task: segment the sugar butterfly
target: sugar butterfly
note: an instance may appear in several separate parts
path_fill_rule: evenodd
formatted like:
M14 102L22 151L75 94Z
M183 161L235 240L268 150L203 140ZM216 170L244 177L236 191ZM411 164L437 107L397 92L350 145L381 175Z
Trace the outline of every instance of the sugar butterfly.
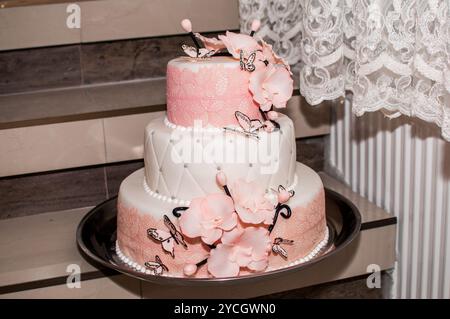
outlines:
M239 111L235 111L235 116L242 130L238 130L233 128L227 127L224 128L227 130L242 133L246 135L251 136L258 138L259 138L257 132L259 129L264 127L264 125L259 119L255 119L251 120L248 116L243 113Z
M168 231L161 230L154 228L149 228L147 231L148 236L161 243L163 250L169 253L174 258L174 244L181 245L187 249L187 244L185 243L183 235L178 231L173 223L172 223L167 215L163 216L165 226L168 228Z
M189 56L193 58L208 58L212 56L216 53L217 53L217 50L209 50L205 48L199 48L197 52L197 49L194 47L183 44L182 47L183 51Z
M165 271L167 272L169 270L162 262L159 256L157 254L155 257L155 261L149 261L144 263L145 267L152 271L154 275L162 275L164 272Z
M256 57L256 51L252 52L247 59L244 55L244 51L242 49L240 52L240 66L241 70L245 70L251 72L255 71L256 68L254 64Z
M292 245L294 241L281 238L282 237L276 237L274 241L272 246L272 250L274 253L279 255L286 259L288 256L287 251L280 245L283 244Z

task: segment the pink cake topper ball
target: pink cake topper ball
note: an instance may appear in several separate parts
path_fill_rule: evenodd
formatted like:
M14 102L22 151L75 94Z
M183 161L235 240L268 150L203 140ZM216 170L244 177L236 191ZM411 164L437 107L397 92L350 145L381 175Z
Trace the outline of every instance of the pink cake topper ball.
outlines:
M181 25L183 29L187 32L192 32L192 24L190 20L188 19L184 19L181 21Z
M289 200L291 196L288 191L283 189L284 190L281 190L278 194L278 202L280 203L284 203L288 201Z
M251 27L251 31L254 32L255 32L260 28L261 24L260 20L258 19L254 19L252 22Z
M183 271L186 276L190 276L194 275L197 271L197 266L194 264L186 264L184 267Z
M222 172L218 172L216 176L216 180L219 185L223 187L224 186L227 184L227 180L226 175Z

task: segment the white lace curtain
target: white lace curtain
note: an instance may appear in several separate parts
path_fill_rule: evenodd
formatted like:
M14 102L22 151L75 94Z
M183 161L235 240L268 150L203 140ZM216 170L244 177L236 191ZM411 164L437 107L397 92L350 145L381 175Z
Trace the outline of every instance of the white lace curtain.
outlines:
M262 21L261 29L257 33L273 45L276 51L299 70L301 93L312 106L341 96L348 90L353 91L353 112L359 116L366 112L380 110L390 117L395 117L402 114L417 117L441 126L443 138L450 140L450 0L240 0L241 30L249 33L251 21L256 18Z

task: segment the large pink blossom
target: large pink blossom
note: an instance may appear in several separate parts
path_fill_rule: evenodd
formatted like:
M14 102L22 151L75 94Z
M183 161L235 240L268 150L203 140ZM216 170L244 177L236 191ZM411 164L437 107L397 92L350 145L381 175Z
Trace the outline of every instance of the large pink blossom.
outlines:
M222 243L218 244L216 248L211 250L208 260L208 271L215 277L226 277L237 276L241 268L245 267L253 271L262 271L266 269L268 264L268 258L271 247L271 243L268 230L263 227L249 227L247 228L235 228L229 232L225 233L222 238Z
M182 214L179 220L179 223L182 233L188 237L193 238L200 237L204 243L211 245L221 238L223 231L229 231L237 225L237 216L234 210L233 202L231 198L224 194L209 194L207 196L193 199L188 209L184 212Z
M227 31L225 35L218 35L219 38L223 43L226 47L229 53L236 59L240 59L240 51L243 50L246 55L247 55L257 50L262 50L260 45L255 38L245 34L240 34L228 31Z
M258 103L262 111L269 111L272 105L278 108L285 108L288 100L291 98L293 89L293 80L288 70L281 65L276 65L270 64L264 68L258 68L253 72L251 73L249 83L249 89L253 95L254 101Z
M239 217L242 222L252 224L258 224L263 223L268 225L272 224L274 215L274 206L266 197L265 190L256 182L247 182L241 179L237 179L233 184L231 188L231 192L234 202L234 206Z

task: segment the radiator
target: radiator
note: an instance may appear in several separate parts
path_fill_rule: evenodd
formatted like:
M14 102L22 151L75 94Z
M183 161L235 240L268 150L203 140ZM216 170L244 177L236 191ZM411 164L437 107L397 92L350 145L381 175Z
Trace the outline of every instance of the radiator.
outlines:
M393 273L394 281L391 293L392 298L450 298L450 143L441 139L439 129L422 121L406 117L389 120L380 112L368 113L361 117L355 117L351 112L351 99L348 98L340 105L333 108L331 131L327 151L327 169L346 183L356 192L398 217L397 265Z

